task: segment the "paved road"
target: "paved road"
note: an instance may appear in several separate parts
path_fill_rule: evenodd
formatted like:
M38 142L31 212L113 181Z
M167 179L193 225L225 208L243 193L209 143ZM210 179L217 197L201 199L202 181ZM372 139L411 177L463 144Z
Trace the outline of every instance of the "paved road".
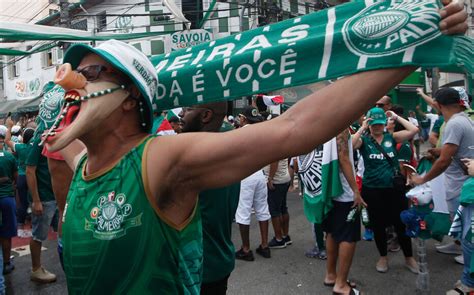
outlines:
M237 261L235 270L229 279L229 294L331 294L331 290L322 285L325 269L325 261L306 258L304 254L305 250L312 246L312 235L311 228L303 214L301 198L295 193L290 193L288 197L289 210L291 215L290 226L290 231L294 244L285 249L272 250L272 259L267 259L257 256L254 262ZM360 241L357 246L357 250L350 276L366 294L415 294L415 284L416 276L404 268L402 252L389 254L390 262L389 272L385 274L380 274L375 271L375 264L377 260L377 252L374 242ZM45 267L58 275L58 282L42 286L29 281L29 273L31 265L29 254L15 259L16 267L15 271L6 277L8 294L46 294L51 295L67 293L64 274L60 268L56 253L56 246L55 241L46 241L42 257ZM453 256L444 255L435 253L433 241L429 241L427 246L432 290L431 294L444 294L458 278L462 270L461 266L454 263ZM258 230L254 219L251 229L251 243L253 249L259 245ZM240 243L237 226L234 226L234 243L239 247Z
M304 257L304 251L313 245L313 240L311 227L304 217L301 198L295 193L289 193L288 202L291 219L290 224L290 235L294 243L284 249L278 249L272 250L272 259L266 259L257 255L254 262L237 261L235 270L229 279L229 294L331 294L331 289L322 285L325 272L325 261ZM416 294L415 282L417 277L405 268L402 252L389 254L389 271L385 274L380 274L375 270L378 254L374 242L360 241L357 245L356 253L350 275L350 279L356 282L360 290L367 294ZM430 272L431 294L445 294L459 277L463 267L454 262L453 256L439 254L435 252L433 240L427 242L427 256ZM258 228L254 219L251 231L251 242L252 248L256 248L259 244ZM233 239L236 247L240 247L240 239L237 226L235 226ZM274 231L270 229L271 237Z

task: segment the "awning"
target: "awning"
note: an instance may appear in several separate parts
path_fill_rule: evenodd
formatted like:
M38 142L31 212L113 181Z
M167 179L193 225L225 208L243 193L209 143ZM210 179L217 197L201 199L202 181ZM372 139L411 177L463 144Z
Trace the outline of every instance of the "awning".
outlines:
M65 41L104 41L112 39L121 40L126 40L143 38L168 34L176 31L168 32L153 32L131 33L121 33L91 32L58 27L22 23L0 22L0 38L11 41L34 40Z
M41 100L42 96L42 94L32 99L12 100L6 100L0 101L0 117L4 117L9 112L13 113L24 112L30 112L38 110L38 106Z

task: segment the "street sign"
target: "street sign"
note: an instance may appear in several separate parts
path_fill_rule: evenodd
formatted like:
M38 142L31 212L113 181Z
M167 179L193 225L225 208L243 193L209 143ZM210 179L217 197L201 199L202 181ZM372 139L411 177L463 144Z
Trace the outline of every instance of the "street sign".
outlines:
M172 50L177 50L197 45L203 43L211 41L213 38L212 33L203 29L194 29L192 30L187 30L176 32L171 35L171 46Z

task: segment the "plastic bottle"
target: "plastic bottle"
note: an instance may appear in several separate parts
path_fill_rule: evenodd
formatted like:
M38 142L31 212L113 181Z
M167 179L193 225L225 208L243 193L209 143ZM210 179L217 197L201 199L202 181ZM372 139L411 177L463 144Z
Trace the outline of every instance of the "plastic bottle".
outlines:
M353 208L348 214L347 217L346 222L353 222L355 219L357 211L357 208Z
M368 212L366 208L364 206L361 211L362 223L365 225L363 226L368 226L370 222Z

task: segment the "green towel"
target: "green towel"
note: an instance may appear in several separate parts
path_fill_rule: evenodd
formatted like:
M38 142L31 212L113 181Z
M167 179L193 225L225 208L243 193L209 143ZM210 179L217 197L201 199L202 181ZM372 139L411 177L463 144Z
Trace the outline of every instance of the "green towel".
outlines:
M352 2L241 33L167 54L150 58L158 71L158 99L156 103L158 109L171 109L178 106L185 106L234 99L256 93L262 93L279 89L321 81L370 70L407 66L438 67L455 66L473 74L472 53L474 40L468 37L460 36L455 37L442 35L438 27L440 21L439 10L442 6L438 0L419 0L405 1L397 0L376 2L367 0Z

